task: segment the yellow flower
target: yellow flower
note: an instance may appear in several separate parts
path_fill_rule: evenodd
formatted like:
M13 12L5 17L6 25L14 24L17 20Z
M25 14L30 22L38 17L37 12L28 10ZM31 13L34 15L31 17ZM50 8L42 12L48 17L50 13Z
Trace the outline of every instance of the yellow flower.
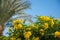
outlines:
M21 29L22 28L22 24L17 24L19 25L14 25L14 30Z
M31 35L32 35L30 31L24 33L24 38L29 39Z
M32 29L28 27L27 29L26 27L26 30L30 30Z
M50 20L51 24L51 27L53 27L54 23L53 19Z
M22 28L22 24L18 24L17 28L18 26L18 29L20 29Z
M60 39L60 32L58 31L57 31L54 33L55 37L59 37Z
M14 26L17 22L15 19L13 22L13 24Z
M33 37L32 40L40 40L39 37Z
M49 21L51 19L47 16L40 16L40 20L47 21Z
M23 38L29 39L31 37L27 34L23 36L25 37Z
M48 28L48 23L44 23L43 26L44 30Z
M26 32L30 35L32 35L32 33L30 31Z
M16 38L12 37L11 36L10 40L16 40Z
M40 29L40 33L43 37L44 35L44 30L42 29Z
M20 19L15 20L13 21L13 25L14 25L18 23L22 23L22 20Z
M14 25L14 30L17 30L18 28L18 26L16 25Z
M17 19L18 24L19 23L22 23L22 20L21 19Z

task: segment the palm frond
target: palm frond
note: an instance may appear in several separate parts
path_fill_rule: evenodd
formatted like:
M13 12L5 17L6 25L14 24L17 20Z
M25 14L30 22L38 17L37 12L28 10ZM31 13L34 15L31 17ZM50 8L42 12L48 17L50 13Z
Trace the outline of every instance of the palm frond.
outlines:
M26 9L30 6L30 3L26 0L27 1L17 0L0 0L0 20L1 22L0 23L2 24L6 22L11 16L15 14L15 12L16 12Z

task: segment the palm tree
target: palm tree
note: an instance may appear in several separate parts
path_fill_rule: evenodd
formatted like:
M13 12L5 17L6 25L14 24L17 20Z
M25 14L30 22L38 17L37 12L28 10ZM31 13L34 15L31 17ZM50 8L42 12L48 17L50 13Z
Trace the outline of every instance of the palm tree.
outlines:
M17 12L21 11L28 8L30 5L30 3L26 0L0 0L0 24L3 25L4 25L5 22L13 15Z
M11 16L15 14L15 12L17 12L27 8L30 6L30 3L26 0L27 1L23 0L0 0L0 24L4 24Z

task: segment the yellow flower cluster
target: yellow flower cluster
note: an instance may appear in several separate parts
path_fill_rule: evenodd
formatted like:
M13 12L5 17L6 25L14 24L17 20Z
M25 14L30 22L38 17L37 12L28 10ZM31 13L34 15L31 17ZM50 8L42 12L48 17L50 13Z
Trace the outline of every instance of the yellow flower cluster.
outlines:
M18 24L16 23L20 23L24 22L20 19L15 20L13 21L13 25Z
M58 31L57 31L54 33L55 37L59 37L60 39L60 32Z
M14 29L16 30L17 29L21 29L22 27L22 23L21 25L22 21L21 19L18 19L13 21Z
M47 16L40 16L40 20L47 21L49 21L51 19Z
M29 39L32 34L29 30L28 32L24 32L24 38Z
M20 29L22 28L22 24L17 24L19 25L14 25L14 28L15 30Z
M53 19L50 19L51 25L52 28L54 24L54 23Z
M42 29L40 29L40 33L43 37L44 35L44 30Z
M44 30L48 28L48 23L44 23L43 26Z
M45 22L50 23L51 27L53 27L54 23L54 19L47 16L39 16L38 19L40 22Z
M59 29L59 26L60 26L60 21L58 21L54 19L47 16L39 16L39 20L37 20L36 22L33 23L33 25L30 24L29 26L24 23L22 23L22 20L19 19L18 20L15 20L13 21L13 25L12 25L13 30L12 33L10 35L11 38L10 38L11 40L15 40L16 39L16 40L41 40L42 39L42 40L46 40L47 36L49 39L47 39L47 40L51 40L52 39L53 40L54 38L56 38L56 40L59 38L60 38L60 29ZM11 29L9 28L9 32L11 32ZM56 26L58 24L58 27ZM48 37L51 37L51 38ZM57 24L56 23L57 22ZM59 30L57 31L57 30ZM56 25L55 24L56 24ZM23 26L23 27L22 27ZM20 30L21 29L21 30ZM16 31L17 30L17 31ZM56 32L55 32L56 31ZM16 38L15 38L16 37Z

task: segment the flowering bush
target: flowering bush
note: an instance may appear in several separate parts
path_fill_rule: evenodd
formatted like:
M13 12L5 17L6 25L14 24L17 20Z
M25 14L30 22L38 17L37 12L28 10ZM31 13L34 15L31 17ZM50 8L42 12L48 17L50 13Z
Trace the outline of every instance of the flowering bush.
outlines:
M28 24L26 25L23 20L19 19L15 20L13 20L12 25L13 23L12 27L10 27L8 31L9 31L9 40L60 40L60 20L59 19L55 19L51 17L45 16L37 16L36 18L37 20L32 24L34 25Z

